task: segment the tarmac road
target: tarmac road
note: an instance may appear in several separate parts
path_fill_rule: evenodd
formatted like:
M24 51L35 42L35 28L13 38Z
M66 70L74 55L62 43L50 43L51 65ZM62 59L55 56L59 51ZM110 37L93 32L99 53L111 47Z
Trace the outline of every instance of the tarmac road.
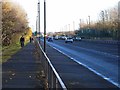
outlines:
M119 85L120 85L118 78L119 79L118 73L120 66L118 65L119 59L120 58L118 52L118 48L117 44L102 44L98 43L82 42L83 41L79 42L67 43L67 44L62 40L54 40L54 42L48 42L48 46L49 45L54 48L71 58L78 63L83 65L83 66L87 68L98 75L115 85L120 87Z
M47 52L48 57L51 61L54 66L60 75L60 76L67 87L71 89L76 88L113 88L117 87L118 84L110 79L111 78L108 78L102 74L98 73L98 70L102 72L104 72L105 75L110 74L112 73L114 78L118 77L118 72L117 74L118 67L117 65L118 63L116 58L119 56L115 55L111 56L109 54L102 56L99 55L103 55L103 52L96 53L96 50L89 49L85 49L74 44L76 44L80 45L77 43L64 43L64 41L60 40L61 41L57 40L59 41L47 42L47 48L46 54ZM106 65L107 67L111 67L110 70L107 69L103 66ZM109 58L113 58L117 61L114 62ZM95 68L95 70L93 69L91 68ZM102 59L104 58L105 60ZM108 72L111 71L113 72ZM43 46L43 43L42 44ZM116 57L113 57L114 56ZM91 66L93 67L90 67ZM117 70L114 70L115 69ZM109 71L106 71L107 70Z

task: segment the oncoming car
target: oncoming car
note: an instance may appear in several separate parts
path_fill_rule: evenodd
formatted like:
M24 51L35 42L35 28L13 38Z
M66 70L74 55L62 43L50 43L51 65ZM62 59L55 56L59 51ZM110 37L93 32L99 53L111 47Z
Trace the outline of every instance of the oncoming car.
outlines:
M71 42L72 44L73 42L73 38L69 37L66 37L65 39L65 43Z

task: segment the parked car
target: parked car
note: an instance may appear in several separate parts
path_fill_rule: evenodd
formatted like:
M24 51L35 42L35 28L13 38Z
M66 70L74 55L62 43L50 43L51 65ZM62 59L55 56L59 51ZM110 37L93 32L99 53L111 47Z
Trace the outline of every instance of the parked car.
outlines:
M73 42L73 38L69 37L66 37L65 39L65 43L71 42L72 44Z
M48 42L53 42L53 37L48 37L47 41L48 39Z

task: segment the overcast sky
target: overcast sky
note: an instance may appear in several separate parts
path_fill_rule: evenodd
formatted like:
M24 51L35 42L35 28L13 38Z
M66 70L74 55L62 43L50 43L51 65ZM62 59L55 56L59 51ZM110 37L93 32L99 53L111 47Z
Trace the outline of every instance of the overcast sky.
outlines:
M69 23L70 25L71 30L73 30L73 21L75 24L75 29L78 29L79 20L81 19L85 21L87 21L89 15L92 21L98 19L98 15L102 9L103 10L108 9L115 6L120 0L46 0L46 6L47 6L46 10L47 28L47 32L53 32L62 30L68 29ZM36 22L37 10L37 6L38 0L12 0L18 2L26 11L27 12L30 24L30 25L33 29L34 32L36 29ZM43 17L44 15L43 8L44 0L40 0L41 10L40 8L41 14L41 30L42 32L44 28L43 24L44 25Z

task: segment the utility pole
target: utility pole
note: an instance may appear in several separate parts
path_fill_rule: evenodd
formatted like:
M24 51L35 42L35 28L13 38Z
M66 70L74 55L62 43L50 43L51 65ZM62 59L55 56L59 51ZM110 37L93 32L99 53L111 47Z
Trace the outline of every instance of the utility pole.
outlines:
M44 0L44 52L46 52L46 0Z

